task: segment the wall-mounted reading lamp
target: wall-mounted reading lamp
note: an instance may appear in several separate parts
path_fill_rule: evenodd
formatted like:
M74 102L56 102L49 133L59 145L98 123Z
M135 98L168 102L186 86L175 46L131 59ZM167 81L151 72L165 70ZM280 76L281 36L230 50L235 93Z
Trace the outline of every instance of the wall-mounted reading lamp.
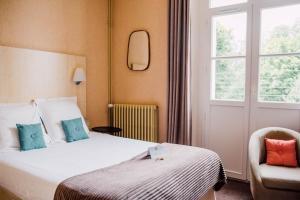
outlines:
M79 85L81 82L86 81L86 77L85 72L82 68L79 67L77 68L76 69L73 76L73 81L77 84L75 85Z

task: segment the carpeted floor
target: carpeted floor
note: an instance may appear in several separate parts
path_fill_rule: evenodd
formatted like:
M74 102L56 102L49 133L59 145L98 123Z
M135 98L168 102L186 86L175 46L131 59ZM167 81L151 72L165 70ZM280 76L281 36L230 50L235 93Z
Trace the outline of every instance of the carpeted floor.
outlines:
M250 189L249 183L246 183L233 180L229 180L228 182L220 191L216 192L216 200L253 200Z

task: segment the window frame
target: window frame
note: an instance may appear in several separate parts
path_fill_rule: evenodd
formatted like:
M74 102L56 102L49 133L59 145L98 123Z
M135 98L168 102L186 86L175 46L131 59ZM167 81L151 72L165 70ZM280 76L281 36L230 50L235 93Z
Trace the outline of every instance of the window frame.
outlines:
M243 107L252 104L258 108L290 109L300 109L300 103L276 102L259 102L259 71L260 51L261 11L265 9L291 5L300 4L300 0L248 0L248 2L228 6L211 8L210 5L210 1L208 4L207 23L208 29L207 33L208 39L207 45L209 53L208 54L209 56L207 60L207 70L210 76L209 87L209 99L210 105L230 106L237 107ZM213 60L213 40L212 29L213 17L218 16L226 15L231 14L240 13L245 11L247 14L247 32L246 53L246 57L245 96L244 101L226 100L213 99L213 90L214 88L212 62Z
M253 22L252 43L253 47L252 50L253 54L252 59L252 72L253 82L251 86L252 94L252 101L257 108L263 108L286 109L300 109L300 103L277 102L271 101L272 102L262 101L259 100L259 87L260 65L260 59L262 55L266 55L260 53L261 35L261 24L262 10L293 5L300 4L300 0L285 0L284 2L280 0L254 0L253 9ZM285 55L283 54L276 54L279 55Z
M250 82L250 77L246 74L250 74L251 56L251 26L249 26L252 22L251 23L252 15L252 11L251 4L252 0L248 0L248 2L232 5L221 7L209 8L207 24L208 24L208 45L209 57L207 63L207 65L210 76L209 97L211 105L219 105L239 107L243 107L249 103L249 94L248 90ZM245 92L243 100L231 100L213 99L215 91L212 91L215 89L214 78L214 72L213 68L212 63L217 58L222 58L222 56L218 57L213 55L213 17L224 16L233 14L237 14L239 13L246 13L247 18L246 43L246 51L244 56L225 56L225 58L232 58L236 57L236 58L240 57L245 59ZM209 5L210 7L210 2Z

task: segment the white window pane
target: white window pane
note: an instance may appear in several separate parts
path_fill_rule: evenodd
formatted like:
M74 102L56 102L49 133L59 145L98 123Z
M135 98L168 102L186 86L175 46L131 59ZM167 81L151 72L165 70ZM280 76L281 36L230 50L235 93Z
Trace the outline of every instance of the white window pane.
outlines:
M225 6L232 5L236 4L243 3L247 2L247 0L210 0L210 7L212 8Z
M264 102L270 102L293 103L300 103L300 56L278 56L274 57L265 57L260 59L259 90L259 101Z
M246 13L239 13L235 14L213 17L212 31L213 47L212 53L213 57L224 56L244 56L246 53L246 47L247 15Z
M275 53L275 54L296 52L300 52L300 5L294 5L290 6L267 9L262 10L261 21L261 54L271 54Z
M243 101L245 96L245 60L244 58L242 59L222 59L213 61L213 96L212 98L216 100L226 100Z

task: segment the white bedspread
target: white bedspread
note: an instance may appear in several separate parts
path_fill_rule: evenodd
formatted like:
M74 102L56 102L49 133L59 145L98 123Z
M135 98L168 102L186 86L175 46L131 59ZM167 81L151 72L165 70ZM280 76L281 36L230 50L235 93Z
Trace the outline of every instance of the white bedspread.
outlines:
M23 152L15 151L3 153L0 153L0 185L25 200L48 200L53 199L56 188L60 182L70 177L102 168L117 164L130 159L135 156L147 150L149 147L157 144L146 142L122 138L110 136L111 135L96 133L90 133L90 139L69 143L55 144L47 148Z

